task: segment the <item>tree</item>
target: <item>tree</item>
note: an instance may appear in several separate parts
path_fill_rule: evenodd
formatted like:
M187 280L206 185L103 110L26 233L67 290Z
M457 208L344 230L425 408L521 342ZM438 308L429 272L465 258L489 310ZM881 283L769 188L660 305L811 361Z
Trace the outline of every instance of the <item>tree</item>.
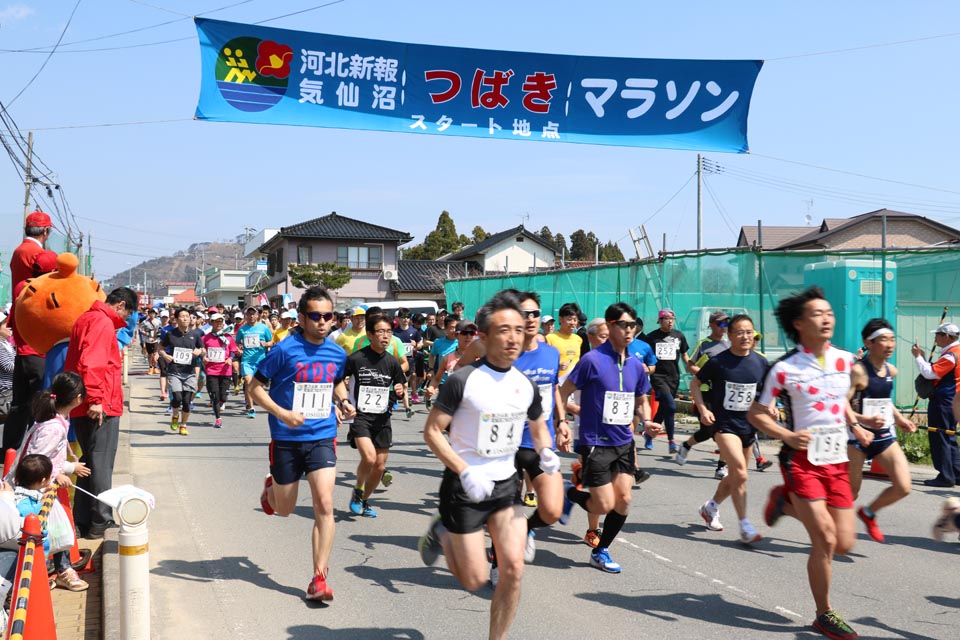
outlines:
M422 243L404 251L404 257L408 259L415 259L434 260L443 255L454 252L463 246L469 243L469 238L457 234L455 225L449 213L444 210L440 215L435 229L427 234Z
M570 256L571 260L578 260L582 261L593 260L595 257L595 247L599 244L599 240L593 232L586 232L582 229L577 229L571 236Z
M300 289L318 285L330 290L338 290L347 284L352 279L350 268L325 261L324 263L300 265L292 263L288 265L288 271L292 284Z
M480 226L478 225L473 228L472 234L472 243L477 244L487 239L490 235Z
M607 262L624 262L625 259L618 245L612 241L610 241L600 247L600 261Z
M565 251L568 256L570 251L565 238L562 233L557 233L552 241L561 253L562 257Z

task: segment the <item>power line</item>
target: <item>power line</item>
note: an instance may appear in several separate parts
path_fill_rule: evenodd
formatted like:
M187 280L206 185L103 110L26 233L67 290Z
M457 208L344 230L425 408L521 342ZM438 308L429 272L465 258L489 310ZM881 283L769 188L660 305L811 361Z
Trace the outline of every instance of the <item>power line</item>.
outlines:
M346 0L334 0L330 2L294 12L271 18L252 23L253 24L263 24L284 18L309 12L322 8L344 2Z
M876 48L880 48L925 41L937 39L951 38L960 36L960 32L949 33L896 41L891 41L860 46L815 52L778 57L765 59L765 62L779 61L792 59L837 54Z
M155 9L159 11L181 16L188 18L192 16L186 14L170 9L149 3L142 0L127 0L131 3Z
M56 43L37 71L24 87L8 102L4 109L5 112L32 84L44 69L59 46L66 32L69 27L76 12L82 0L77 1Z
M720 203L707 179L704 177L703 182L710 197L717 209L724 223L732 234L736 235L737 233L734 228L731 220L727 214L724 208Z
M192 122L195 118L176 118L170 119L138 121L134 121L80 125L67 125L54 127L36 128L30 129L35 132L71 129L79 129L96 128L154 124L160 124L180 122Z
M676 198L691 181L696 175L696 171L690 175L690 177L683 184L665 203L646 219L639 224L643 225L646 224L654 218Z

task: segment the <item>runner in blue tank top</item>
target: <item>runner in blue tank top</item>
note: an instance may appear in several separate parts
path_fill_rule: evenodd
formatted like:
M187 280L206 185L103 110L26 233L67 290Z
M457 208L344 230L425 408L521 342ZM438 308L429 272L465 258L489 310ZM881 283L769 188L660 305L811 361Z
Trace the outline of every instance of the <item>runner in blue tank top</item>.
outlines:
M873 459L889 475L891 483L869 505L859 507L857 512L871 538L878 542L884 542L884 537L876 521L876 512L906 497L911 492L911 480L908 462L897 441L896 427L911 433L917 430L916 425L901 414L893 403L893 381L899 372L889 361L895 348L896 338L891 326L886 320L879 318L868 321L861 333L867 353L864 358L855 363L851 372L851 406L859 422L875 436L872 443L865 448L854 438L848 439L849 474L851 489L856 500L860 490L865 459Z

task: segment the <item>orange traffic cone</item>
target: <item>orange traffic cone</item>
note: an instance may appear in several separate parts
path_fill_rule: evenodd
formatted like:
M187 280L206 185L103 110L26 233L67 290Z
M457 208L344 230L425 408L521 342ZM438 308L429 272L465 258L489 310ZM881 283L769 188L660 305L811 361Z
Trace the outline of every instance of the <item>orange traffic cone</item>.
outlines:
M885 471L882 468L879 464L877 459L873 457L869 470L864 472L864 475L871 478L878 479L889 480L889 474Z
M38 638L56 640L57 636L50 591L45 570L46 563L43 548L41 527L37 515L31 514L25 518L14 585L13 609L10 614L7 630L7 638L17 634L24 638ZM28 542L34 541L32 556L27 558Z
M6 477L13 465L16 460L17 450L13 449L7 449L5 452L3 470L3 477Z
M75 535L75 540L73 545L70 550L70 561L73 568L80 573L85 574L94 572L95 568L92 561L92 552L87 549L79 549L78 542ZM66 513L72 528L76 531L70 500L69 490L65 487L59 487L57 494L58 500Z

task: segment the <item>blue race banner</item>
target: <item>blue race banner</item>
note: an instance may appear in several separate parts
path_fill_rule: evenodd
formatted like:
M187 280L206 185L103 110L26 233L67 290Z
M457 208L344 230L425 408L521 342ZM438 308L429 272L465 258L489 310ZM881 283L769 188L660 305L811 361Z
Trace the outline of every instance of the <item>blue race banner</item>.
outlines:
M627 59L497 51L409 44L302 32L196 18L201 49L202 79L196 118L205 120L311 126L441 135L746 153L749 102L762 61Z

